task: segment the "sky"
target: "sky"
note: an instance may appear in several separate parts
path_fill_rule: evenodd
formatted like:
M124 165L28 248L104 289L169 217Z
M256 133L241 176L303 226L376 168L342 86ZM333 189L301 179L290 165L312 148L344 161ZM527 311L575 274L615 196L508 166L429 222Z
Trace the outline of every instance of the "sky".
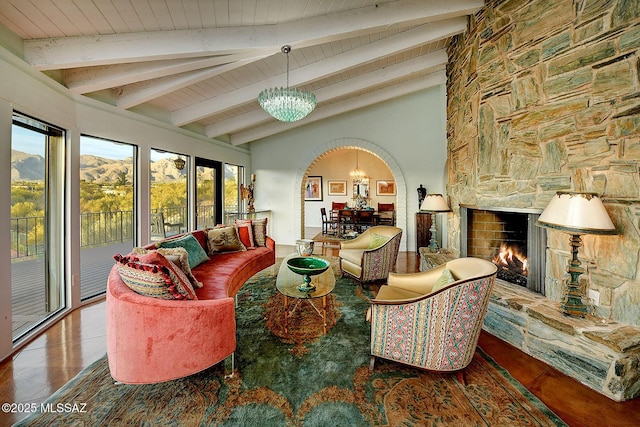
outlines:
M122 160L133 156L133 145L118 143L102 139L85 136L81 136L80 155L92 155L108 159L117 160ZM44 136L36 132L14 125L12 128L12 149L29 154L39 155L44 157ZM151 150L151 161L157 161L166 158L175 157L175 154Z

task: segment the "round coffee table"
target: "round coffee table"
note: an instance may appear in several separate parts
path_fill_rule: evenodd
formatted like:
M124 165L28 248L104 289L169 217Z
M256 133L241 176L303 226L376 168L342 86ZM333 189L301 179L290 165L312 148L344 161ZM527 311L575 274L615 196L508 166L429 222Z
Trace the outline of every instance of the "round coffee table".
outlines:
M292 272L287 266L286 261L290 258L299 256L297 254L293 254L284 258L277 275L276 282L276 286L279 292L284 295L285 319L285 333L288 333L288 320L303 302L307 302L323 320L323 332L327 333L327 324L326 320L327 308L327 296L332 292L335 287L335 275L331 266L324 272L318 275L312 277L312 284L316 287L310 292L304 292L299 290L299 286L303 281L303 276ZM314 299L321 299L321 306L317 306L313 302ZM295 301L290 308L290 299L296 300Z

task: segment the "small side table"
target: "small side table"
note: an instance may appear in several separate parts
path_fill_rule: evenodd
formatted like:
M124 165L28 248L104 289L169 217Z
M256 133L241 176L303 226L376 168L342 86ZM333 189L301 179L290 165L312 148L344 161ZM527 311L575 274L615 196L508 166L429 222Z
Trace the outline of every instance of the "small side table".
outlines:
M323 332L327 334L327 296L332 292L335 287L335 275L331 266L321 274L312 277L312 283L317 287L310 293L299 291L298 286L303 282L303 276L297 274L291 271L286 264L287 259L298 256L297 254L293 254L284 258L277 275L276 282L276 286L279 292L283 294L284 298L285 318L285 333L288 333L288 320L299 307L301 303L306 302L311 305L316 312L323 320ZM312 301L320 297L322 305L318 307ZM293 307L290 310L290 297L297 301L292 303Z

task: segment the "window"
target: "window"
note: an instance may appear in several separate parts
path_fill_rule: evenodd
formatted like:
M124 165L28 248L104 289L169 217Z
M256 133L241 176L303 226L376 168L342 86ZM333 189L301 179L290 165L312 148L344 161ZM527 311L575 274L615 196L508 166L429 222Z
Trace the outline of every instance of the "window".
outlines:
M80 145L80 269L81 300L85 300L106 292L106 279L113 264L112 255L116 253L129 253L134 246L135 221L134 214L135 165L136 147L131 145L88 136L81 136Z
M12 153L11 164L12 169L11 190L11 271L12 305L12 336L15 341L66 306L66 296L64 284L64 273L65 235L64 231L65 157L65 135L63 130L18 113L14 113L11 142Z
M150 205L151 241L160 240L168 236L177 234L188 230L188 181L189 159L182 155L152 148L150 156L151 161L150 170L150 181L151 185L150 194Z

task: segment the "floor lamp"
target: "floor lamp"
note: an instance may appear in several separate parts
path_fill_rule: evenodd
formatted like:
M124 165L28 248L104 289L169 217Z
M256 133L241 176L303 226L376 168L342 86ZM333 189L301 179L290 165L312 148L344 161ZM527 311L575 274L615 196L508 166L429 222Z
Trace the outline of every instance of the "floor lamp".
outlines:
M578 251L581 244L581 235L586 234L607 235L616 234L615 228L602 203L601 199L594 193L558 192L552 199L540 216L536 224L541 227L562 231L571 235L570 241L572 256L567 268L570 278L565 288L561 307L565 315L577 317L584 317L588 311L588 307L583 303L584 292L579 283L579 275L585 272L578 258Z
M424 199L420 207L420 210L431 214L431 225L430 232L431 236L430 243L428 247L431 252L437 252L439 248L436 238L436 213L451 212L450 208L442 194L427 194Z

